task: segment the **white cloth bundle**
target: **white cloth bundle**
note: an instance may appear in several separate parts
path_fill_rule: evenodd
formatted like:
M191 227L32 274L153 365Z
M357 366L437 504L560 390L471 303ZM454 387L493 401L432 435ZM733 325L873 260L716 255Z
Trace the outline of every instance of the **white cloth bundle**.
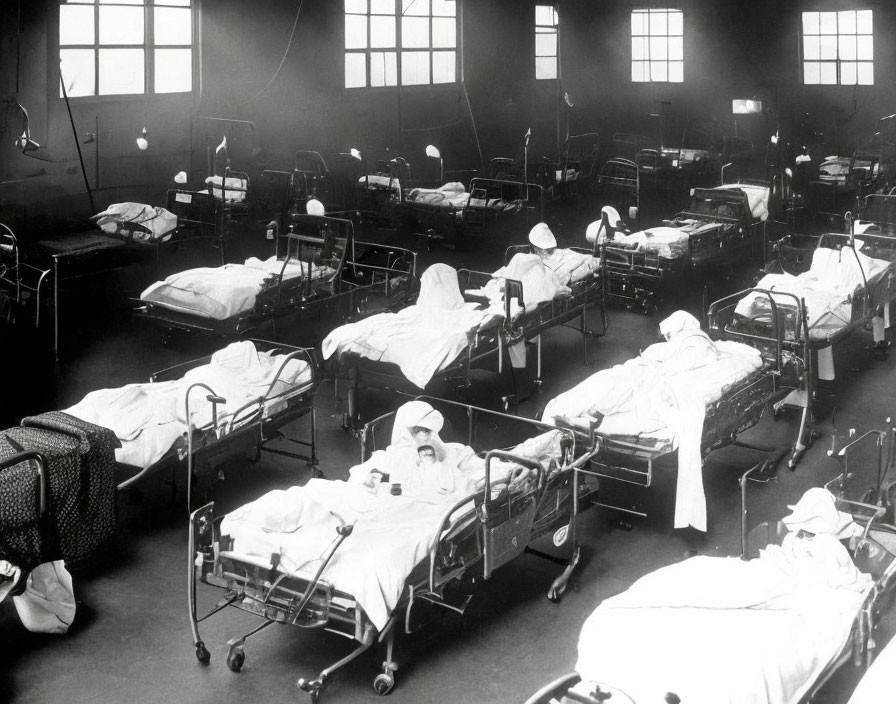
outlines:
M170 233L177 228L177 217L172 213L164 208L134 202L113 203L101 212L91 217L103 231L110 234L126 234L136 240L145 241L166 240L170 238Z

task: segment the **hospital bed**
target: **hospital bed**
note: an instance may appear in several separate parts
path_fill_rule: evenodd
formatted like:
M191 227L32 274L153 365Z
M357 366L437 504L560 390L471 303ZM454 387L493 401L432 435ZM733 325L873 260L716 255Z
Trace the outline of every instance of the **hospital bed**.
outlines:
M742 182L709 189L693 188L689 207L658 227L629 234L618 234L606 240L601 256L606 258L608 300L648 312L656 303L656 299L671 291L686 278L704 276L740 266L751 260L762 261L766 245L770 187L765 182Z
M130 489L152 473L171 471L173 494L176 490L176 473L183 471L189 501L196 480L215 480L223 463L252 450L256 458L264 451L306 461L313 469L317 464L313 394L319 380L313 350L258 340L242 340L211 354L154 373L147 382L93 391L63 413L114 432L119 446L115 451L118 490ZM286 437L280 430L287 424L305 416L310 416L309 440ZM283 440L306 449L299 452L283 449Z
M808 372L794 392L777 407L794 406L802 410L803 437L798 444L802 451L811 438L818 379L833 380L836 346L859 329L872 328L874 343L872 350L886 351L885 329L889 324L891 304L896 295L896 237L868 232L859 238L837 233L827 233L817 237L787 236L777 244L777 259L753 289L742 291L713 304L725 318L725 335L730 339L751 339L755 336L781 336L783 350L804 360ZM799 458L798 452L791 461L792 467ZM773 331L773 325L781 326L779 331Z
M867 667L875 646L872 633L881 601L891 593L895 569L896 534L878 523L880 510L874 506L837 497L818 487L813 497L831 504L843 520L851 520L850 538L841 542L833 535L791 531L782 520L758 524L749 533L741 558L698 556L647 574L621 594L607 599L590 614L579 635L576 671L557 679L530 697L525 704L572 703L597 704L613 694L612 702L688 702L694 704L737 701L789 704L812 701L832 675L851 660L857 668ZM746 527L747 512L745 503L742 519Z
M469 185L469 197L461 210L460 217L464 236L481 236L509 232L544 220L545 195L543 186L533 183L525 183L521 181L493 179L473 177Z
M241 671L245 659L244 644L250 636L275 623L320 629L343 636L356 645L352 651L311 679L300 678L296 684L316 702L339 669L379 642L386 646L382 669L373 682L374 689L384 696L395 685L393 647L396 636L428 625L426 614L463 613L474 594L473 581L486 580L505 564L527 551L561 564L565 570L550 586L548 598L560 600L579 555L574 519L593 488L576 484L572 468L587 459L590 449L575 444L571 435L532 420L427 398L452 423L457 435L444 440L466 442L483 459L483 481L470 493L460 490L432 503L409 495L389 495L387 484L381 484L375 494L352 499L352 491L368 489L338 481L315 480L286 491L299 498L326 496L334 517L301 547L283 532L256 533L274 540L269 547L246 539L242 521L215 515L213 503L195 511L191 518L188 553L190 618L197 660L206 665L211 657L198 628L205 619L229 605L262 618L261 623L245 635L228 640L227 664L233 672ZM362 459L386 445L395 413L389 413L365 425L362 435ZM356 502L377 500L380 508L361 515L355 523L336 518L340 513L353 516ZM199 600L208 600L206 585L225 591L217 606L202 615ZM550 536L568 558L541 552L537 540ZM261 512L276 522L277 510ZM263 500L249 506L250 512L267 503ZM389 528L377 526L380 515Z
M689 351L670 343L649 346L641 355L614 367L597 372L545 404L541 420L574 430L583 441L600 447L585 470L608 482L606 486L651 488L655 480L654 473L665 468L658 460L665 457L674 458L676 471L675 528L690 526L706 531L706 505L702 475L703 465L711 452L731 444L763 455L763 470L771 470L780 457L778 448L749 444L738 437L759 421L768 404L782 399L801 385L805 372L804 357L788 352L782 333L751 337L728 335L722 314L711 306L707 331L714 343L712 348L704 347ZM602 500L601 506L630 515L647 516L640 507L621 496L617 504ZM679 312L669 317L670 321L683 314Z
M514 408L518 401L512 354L521 353L516 365L525 366L525 344L532 339L536 342L536 389L541 385L542 365L542 334L551 328L578 320L586 358L588 336L605 334L607 325L604 306L604 281L601 268L591 270L569 286L569 292L558 291L555 297L529 305L522 281L469 270L455 271L445 265L435 265L424 273L417 303L400 311L367 318L360 325L337 328L324 340L323 353L333 379L337 407L344 411L344 426L354 427L361 416L360 392L365 388L387 389L414 394L438 384L457 383L462 394L472 387L472 371L492 360L496 361L498 375L503 374L506 366L510 371L514 391L502 398L505 411ZM428 309L427 281L444 292L462 305L450 311ZM588 326L587 312L594 304L599 307L600 327L594 332ZM505 255L508 263L517 248L510 248Z
M276 337L278 327L318 318L342 322L401 304L414 289L416 282L416 254L400 247L387 247L354 240L354 223L349 219L295 213L290 216L290 227L276 236L275 254L266 260L248 259L244 265L232 264L214 269L196 269L178 273L152 285L142 293L136 313L140 318L167 328L227 337L242 335L266 325L271 326Z
M874 234L881 233L885 234L896 235L896 194L869 194L864 199L853 223L853 231L855 235L861 235L867 232Z

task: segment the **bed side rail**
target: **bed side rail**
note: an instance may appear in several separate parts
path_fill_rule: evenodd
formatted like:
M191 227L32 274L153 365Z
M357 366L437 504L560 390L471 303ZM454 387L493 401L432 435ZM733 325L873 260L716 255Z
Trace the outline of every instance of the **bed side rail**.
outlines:
M396 276L410 276L415 283L420 282L417 273L417 253L407 248L357 240L353 240L350 251L350 256L345 263L346 269L361 270L372 273L375 279L377 274L382 274L387 281ZM358 247L365 250L385 250L389 252L388 264L384 265L378 265L359 261Z
M28 463L34 468L38 478L38 498L39 518L42 522L46 516L49 505L49 483L47 472L47 464L43 453L31 450L23 450L14 455L0 460L0 472Z
M506 430L515 433L521 441L545 432L558 431L563 434L566 456L563 461L564 466L569 465L581 457L592 455L593 449L569 428L562 428L537 420L427 395L403 395L408 400L422 400L431 404L450 421L461 420L466 432L462 433L461 422L455 423L455 431L461 437L455 439L476 449L481 443L479 437L483 428ZM359 433L360 453L361 461L368 459L375 450L388 445L395 416L397 411L390 411L364 424ZM501 442L506 442L507 434L501 434Z
M496 278L504 281L503 302L505 324L509 324L513 318L512 300L516 299L520 307L525 307L523 285L520 280L501 277L494 277L491 273L467 269L458 269L458 278L460 287L466 298L468 290L484 287L491 280ZM485 299L472 294L473 299L485 301Z

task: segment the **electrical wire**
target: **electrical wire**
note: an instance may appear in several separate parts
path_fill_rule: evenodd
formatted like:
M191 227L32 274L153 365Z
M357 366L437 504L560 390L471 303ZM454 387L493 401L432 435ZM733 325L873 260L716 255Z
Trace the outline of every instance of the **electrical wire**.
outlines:
M292 45L299 20L304 0L299 1L294 22L288 42L282 58L277 68L266 85L253 96L241 104L246 105L253 102L267 90L277 78L284 65L289 52Z

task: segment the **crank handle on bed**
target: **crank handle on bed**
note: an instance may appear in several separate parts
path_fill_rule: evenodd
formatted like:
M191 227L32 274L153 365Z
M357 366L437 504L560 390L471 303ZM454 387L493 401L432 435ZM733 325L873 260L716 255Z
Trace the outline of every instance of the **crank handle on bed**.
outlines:
M498 450L491 450L486 453L485 460L485 485L483 494L483 508L487 514L491 500L491 463L493 459L501 459L536 471L537 475L537 479L536 486L541 487L543 482L544 472L543 466L537 461L519 457L510 453Z

